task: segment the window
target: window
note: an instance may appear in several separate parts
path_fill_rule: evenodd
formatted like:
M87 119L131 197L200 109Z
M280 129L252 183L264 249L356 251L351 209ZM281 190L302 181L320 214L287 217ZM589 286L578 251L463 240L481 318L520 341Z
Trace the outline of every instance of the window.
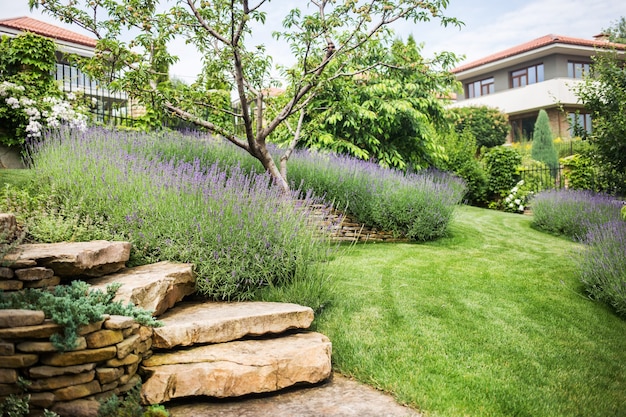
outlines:
M544 81L544 64L539 64L511 72L510 77L511 78L510 83L511 87L514 88L522 87L528 85L538 83Z
M589 74L590 70L590 63L586 62L580 62L568 61L568 78L574 78L578 79L583 78L584 75Z
M479 97L485 95L492 94L495 92L494 83L494 77L489 78L485 79L466 84L466 98L472 98Z
M583 137L592 132L591 115L588 113L572 112L568 114L570 129L570 135L573 137Z

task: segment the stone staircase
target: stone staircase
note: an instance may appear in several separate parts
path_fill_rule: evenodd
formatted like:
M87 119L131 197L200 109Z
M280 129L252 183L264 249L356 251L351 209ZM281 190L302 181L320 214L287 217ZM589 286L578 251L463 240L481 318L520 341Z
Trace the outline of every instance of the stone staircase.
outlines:
M35 245L21 245L5 258L11 265L0 277L0 288L15 290L23 289L21 278L27 275L24 270L33 269L53 270L55 279L51 281L49 273L41 274L41 286L30 276L27 282L30 287L46 287L51 282L62 284L78 276L86 281L94 288L102 289L114 282L122 284L115 299L151 310L165 326L154 329L151 341L151 349L144 355L138 371L143 380L142 399L147 404L158 404L184 397L206 396L218 398L238 397L249 394L274 392L289 387L318 383L331 377L331 344L327 336L307 330L315 316L310 308L288 303L244 302L239 303L205 302L193 298L195 276L192 265L164 262L133 268L123 268L129 254L129 246L126 242L99 242ZM77 417L81 414L74 410L69 414Z

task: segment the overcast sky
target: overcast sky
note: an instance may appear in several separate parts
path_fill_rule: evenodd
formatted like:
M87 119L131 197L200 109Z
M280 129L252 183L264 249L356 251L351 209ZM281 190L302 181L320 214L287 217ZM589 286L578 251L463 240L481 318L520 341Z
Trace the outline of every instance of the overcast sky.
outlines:
M424 44L423 55L429 58L434 52L449 51L465 56L465 63L548 34L555 34L590 39L594 36L626 14L626 1L622 0L450 0L445 13L466 23L461 30L452 27L444 28L433 22L413 24L403 23L395 26L396 34L403 39L412 34L417 42ZM169 48L180 55L181 60L171 68L172 75L192 82L200 66L200 60L197 53L186 48L182 40ZM0 19L26 15L80 32L79 28L66 25L36 11L30 12L27 0L0 0ZM282 22L282 16L286 10L298 4L305 4L305 0L271 0L267 7L267 40L272 42L268 34ZM285 48L278 45L268 44L268 51L273 57L275 63L288 64L290 60ZM259 36L255 43L263 40L266 36Z

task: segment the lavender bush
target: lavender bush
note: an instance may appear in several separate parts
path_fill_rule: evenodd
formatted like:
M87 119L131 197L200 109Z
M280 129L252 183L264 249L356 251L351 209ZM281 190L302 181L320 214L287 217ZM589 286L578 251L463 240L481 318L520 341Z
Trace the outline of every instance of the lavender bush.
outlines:
M612 306L618 314L626 316L626 223L622 220L615 220L604 224L591 224L586 235L582 241L586 245L577 259L579 264L581 279L590 297L606 303Z
M591 225L600 225L619 219L622 203L611 196L582 190L552 190L539 193L532 199L533 225L537 228L552 233L566 236L576 239L583 239Z
M133 263L144 263L165 260L195 263L198 292L213 299L241 300L254 298L260 289L269 286L278 287L305 280L323 280L315 265L327 255L328 245L319 244L320 237L307 224L306 206L316 201L296 189L293 196L285 196L278 188L269 186L271 178L264 174L245 173L238 165L231 166L227 172L215 164L205 166L198 160L165 159L163 153L151 152L169 141L172 147L181 137L92 129L84 133L65 130L51 134L33 153L34 168L41 183L53 183L62 204L69 201L85 215L94 218L104 217L110 233L122 236L133 243Z
M422 171L409 174L381 167L377 164L343 156L315 153L308 151L299 151L292 156L289 167L289 176L293 184L302 184L303 188L312 189L339 208L343 208L364 224L393 232L397 236L419 241L431 240L442 236L446 231L456 205L460 203L465 191L465 183L459 178L446 173L431 171Z

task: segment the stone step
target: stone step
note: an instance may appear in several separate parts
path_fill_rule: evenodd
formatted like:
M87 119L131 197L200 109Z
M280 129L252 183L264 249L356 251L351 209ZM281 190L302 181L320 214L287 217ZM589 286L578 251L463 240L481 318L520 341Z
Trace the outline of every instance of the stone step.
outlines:
M36 244L21 244L12 249L4 258L4 262L14 269L18 268L41 267L52 269L55 275L61 277L75 277L79 276L96 277L116 272L124 268L129 258L131 245L129 242L109 241L100 240L87 242L71 242Z
M131 303L144 309L154 311L153 315L158 317L186 296L192 294L195 290L195 277L192 264L174 263L165 261L158 263L125 269L121 272L89 280L91 287L105 291L107 285L120 282L122 286L118 289L115 300L125 303Z
M222 343L239 339L248 336L258 336L268 334L277 334L292 329L305 329L309 327L314 318L314 313L311 308L295 304L285 303L255 302L239 302L235 303L219 302L182 302L158 318L165 326L154 329L153 340L153 347L166 349L178 346L188 346L196 344Z
M220 398L238 397L249 394L273 392L302 383L314 384L325 380L331 376L331 343L327 337L318 333L300 333L272 339L239 341L194 347L171 353L158 353L143 361L141 368L145 376L141 392L142 400L149 404L160 404L176 398L196 396L206 396Z

